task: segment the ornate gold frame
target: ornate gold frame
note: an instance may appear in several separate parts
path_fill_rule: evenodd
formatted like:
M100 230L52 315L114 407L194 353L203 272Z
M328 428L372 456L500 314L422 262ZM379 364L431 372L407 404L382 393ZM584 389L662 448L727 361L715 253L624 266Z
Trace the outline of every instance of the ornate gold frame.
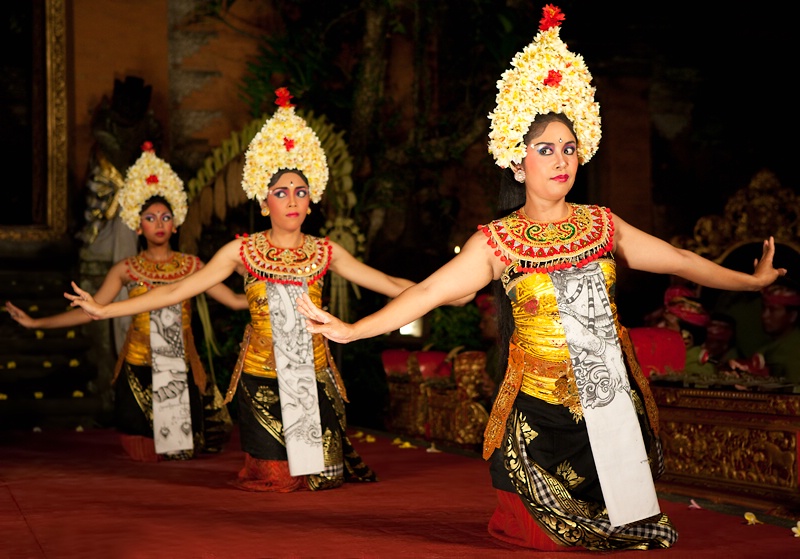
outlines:
M67 139L66 28L65 0L45 0L44 15L45 19L46 93L46 126L47 174L46 178L47 200L46 224L25 226L0 226L0 240L25 241L46 241L55 240L63 236L67 229L67 160L68 154Z
M800 254L800 197L792 189L781 184L775 173L768 169L763 169L755 174L748 185L740 189L728 198L722 215L711 215L703 216L696 222L692 236L679 236L672 239L672 244L695 252L722 264L734 250L749 244L756 245L755 257L760 256L759 245L766 239L773 235L776 243L786 245Z

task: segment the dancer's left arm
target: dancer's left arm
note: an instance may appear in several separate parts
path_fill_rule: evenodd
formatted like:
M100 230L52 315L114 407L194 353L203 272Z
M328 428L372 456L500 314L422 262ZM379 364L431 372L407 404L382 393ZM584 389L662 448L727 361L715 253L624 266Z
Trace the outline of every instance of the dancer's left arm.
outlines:
M786 274L786 269L773 267L775 244L772 237L764 241L761 258L754 260L754 272L750 274L733 270L722 266L691 251L676 247L631 225L614 214L615 234L615 256L632 269L656 273L676 275L702 286L729 291L757 291L773 283L777 278Z

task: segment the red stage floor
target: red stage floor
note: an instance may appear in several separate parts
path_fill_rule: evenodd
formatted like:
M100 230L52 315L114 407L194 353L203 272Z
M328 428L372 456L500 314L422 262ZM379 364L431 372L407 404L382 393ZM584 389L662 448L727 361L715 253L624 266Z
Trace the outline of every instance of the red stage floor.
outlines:
M242 492L228 485L244 461L235 439L222 454L206 456L192 461L142 464L125 459L112 430L82 432L59 431L38 433L0 432L0 559L37 558L58 559L219 558L438 558L499 558L515 556L545 557L549 555L511 547L491 538L485 530L495 502L486 464L479 458L453 453L431 453L422 448L400 449L390 436L377 434L373 443L362 436L353 440L367 463L376 471L381 481L371 484L348 484L342 489L313 493L271 494ZM679 529L679 542L671 549L648 552L658 558L736 558L800 557L800 543L786 523L748 525L741 514L689 508L689 497L662 497L662 506ZM557 557L626 556L637 552L563 552Z

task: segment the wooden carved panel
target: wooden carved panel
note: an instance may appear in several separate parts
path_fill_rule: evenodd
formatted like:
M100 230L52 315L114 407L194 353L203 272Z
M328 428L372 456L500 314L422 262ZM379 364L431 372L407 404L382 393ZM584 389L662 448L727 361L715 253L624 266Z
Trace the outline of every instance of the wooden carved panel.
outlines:
M31 3L33 7L33 26L43 31L34 34L34 64L31 70L31 80L35 81L32 112L34 164L31 170L31 185L20 185L25 190L30 186L31 195L34 199L31 224L0 224L0 240L21 241L48 241L58 239L66 233L68 212L67 189L67 135L66 30L65 0L38 0ZM37 83L43 83L43 94L38 94ZM35 55L41 50L41 61Z
M778 503L790 505L800 505L800 495L798 453L798 435L800 431L800 395L792 395L654 387L653 392L659 407L661 432L664 448L666 472L662 479L738 495L770 499Z

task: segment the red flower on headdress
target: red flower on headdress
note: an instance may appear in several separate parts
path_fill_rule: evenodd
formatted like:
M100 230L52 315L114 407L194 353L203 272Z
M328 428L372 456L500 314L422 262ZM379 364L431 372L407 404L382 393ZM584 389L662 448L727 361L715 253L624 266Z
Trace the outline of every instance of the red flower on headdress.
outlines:
M295 142L293 139L284 137L283 141L285 147L287 151L290 151L295 146Z
M143 152L150 152L154 151L154 147L151 141L146 141L142 144L141 148Z
M566 17L558 7L551 4L546 4L543 9L543 16L540 22L539 30L545 31L553 27L559 27Z
M274 103L280 107L289 108L295 106L290 103L290 99L294 97L290 93L288 88L282 87L275 91L277 98Z
M159 179L157 175L154 174L149 176L146 179L146 183L149 184L157 184L159 183Z
M562 80L562 76L560 72L556 70L549 70L547 78L543 81L544 85L549 86L558 86Z

